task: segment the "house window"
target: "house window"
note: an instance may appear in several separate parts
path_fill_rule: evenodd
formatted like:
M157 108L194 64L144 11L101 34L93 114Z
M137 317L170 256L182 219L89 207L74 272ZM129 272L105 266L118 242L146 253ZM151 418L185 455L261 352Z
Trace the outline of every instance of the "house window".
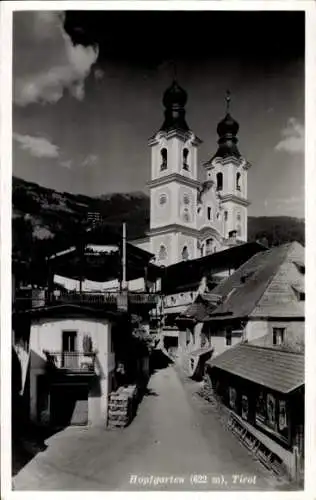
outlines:
M160 171L166 170L167 168L167 150L166 148L162 148L161 151L161 162Z
M77 349L77 331L63 331L62 334L62 351L65 352L75 352Z
M212 251L213 242L213 238L209 238L211 239L206 240L206 253L207 255L211 253Z
M237 392L235 388L231 387L229 387L229 405L232 410L236 410L237 408Z
M186 261L187 260L189 259L189 254L187 246L184 246L182 252L182 260Z
M186 148L184 148L183 153L183 169L187 171L189 170L188 160L189 150Z
M275 428L276 424L276 400L273 394L267 394L267 425L272 428Z
M165 246L164 245L160 245L160 247L158 257L159 261L163 261L167 259L167 251Z
M281 345L285 342L284 341L285 328L284 328L276 327L278 328L273 328L273 345Z
M230 328L229 328L227 329L226 330L226 346L231 346L232 344L232 332Z
M211 207L207 207L207 216L208 220L211 220L212 216L212 211Z
M248 420L249 410L249 403L248 398L246 395L242 395L241 410L241 415L244 420Z
M217 182L216 190L218 191L222 191L223 187L223 175L220 171L216 176Z
M240 182L241 178L241 174L238 172L236 175L236 188L239 192L241 189Z

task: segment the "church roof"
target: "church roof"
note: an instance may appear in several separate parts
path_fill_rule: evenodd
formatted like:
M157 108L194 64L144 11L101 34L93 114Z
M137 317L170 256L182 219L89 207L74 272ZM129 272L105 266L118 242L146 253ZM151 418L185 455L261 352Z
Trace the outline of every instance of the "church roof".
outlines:
M188 132L190 129L186 122L185 117L185 105L187 101L187 94L185 90L174 80L170 86L166 90L163 97L163 102L165 109L165 118L163 124L160 129L160 131L168 132L172 130L179 130L183 132Z
M219 137L218 142L218 148L215 154L205 165L206 166L216 158L220 158L224 159L232 157L238 160L242 158L237 145L238 141L237 135L239 130L239 125L237 121L232 117L229 110L230 104L230 94L231 93L227 92L226 99L226 114L224 118L219 122L217 128L217 132Z

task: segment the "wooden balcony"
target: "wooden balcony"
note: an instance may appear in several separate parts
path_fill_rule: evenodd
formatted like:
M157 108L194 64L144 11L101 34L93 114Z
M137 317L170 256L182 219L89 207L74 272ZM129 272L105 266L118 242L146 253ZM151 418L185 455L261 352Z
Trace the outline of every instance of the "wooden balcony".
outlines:
M141 292L137 293L133 292L122 292L118 291L110 292L90 292L68 291L59 291L48 293L48 290L30 290L28 296L17 296L15 300L15 310L21 310L44 307L48 305L67 304L72 304L93 307L100 309L104 308L113 310L122 309L126 310L129 305L134 307L141 306L154 308L158 302L158 295L154 293L149 293Z
M67 373L86 374L95 375L95 370L96 352L91 352L88 353L84 352L63 352L61 351L55 352L43 351L46 356L49 367L50 368Z

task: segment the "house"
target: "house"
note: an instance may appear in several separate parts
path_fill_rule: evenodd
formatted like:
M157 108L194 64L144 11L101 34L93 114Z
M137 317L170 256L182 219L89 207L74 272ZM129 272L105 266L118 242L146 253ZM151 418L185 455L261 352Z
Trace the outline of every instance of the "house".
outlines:
M305 299L304 284L304 249L298 242L293 242L258 253L251 258L229 277L213 289L209 295L204 297L202 310L200 305L198 314L189 308L182 316L182 320L189 320L204 324L201 329L214 349L214 355L220 354L237 343L244 341L267 345L285 344L294 342L304 344L304 303Z
M296 457L304 457L304 357L302 353L288 351L277 346L273 347L258 346L253 344L241 343L206 362L207 377L213 392L216 396L231 412L232 421L241 429L241 433L246 439L246 443L254 452L267 450L266 457L269 465L272 455L284 465L291 476L297 476L297 465Z
M251 257L257 253L265 251L266 247L257 242L251 242L240 245L193 260L178 263L167 267L162 270L161 281L162 294L161 298L161 302L158 308L163 319L163 328L162 333L167 349L169 345L175 353L184 341L184 334L189 326L190 328L193 323L188 324L184 321L180 321L188 318L191 315L191 305L195 310L196 306L200 308L201 296L207 290L208 292L218 285L225 277L230 275ZM203 309L202 317L194 319L194 324L202 320L207 314L207 310Z
M60 304L38 307L13 315L14 344L22 369L22 383L21 394L23 394L28 416L32 422L57 428L69 425L106 425L108 396L115 382L115 343L124 344L124 339L114 339L115 336L127 336L123 314L76 304Z
M298 242L292 242L255 255L237 270L234 274L211 291L222 299L219 304L213 304L209 313L204 319L205 332L214 348L214 355L217 355L241 341L256 342L261 343L260 338L266 337L265 345L287 344L295 336L298 342L304 343L305 299L304 275L305 271L304 258L304 248Z

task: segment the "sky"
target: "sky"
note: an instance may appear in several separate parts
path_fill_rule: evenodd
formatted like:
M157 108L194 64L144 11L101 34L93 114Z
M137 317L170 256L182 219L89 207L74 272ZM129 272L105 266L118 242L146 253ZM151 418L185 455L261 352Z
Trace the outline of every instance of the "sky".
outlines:
M150 174L150 151L146 141L161 127L163 120L162 94L171 83L175 72L178 82L188 93L186 116L189 127L203 142L199 148L199 177L203 179L203 163L215 153L217 144L216 126L225 115L225 93L228 88L231 93L231 114L239 123L239 150L252 165L248 173L249 215L286 215L304 218L304 12L109 12L79 12L35 11L14 13L13 32L13 175L56 190L97 196L114 192L148 191L147 184Z

